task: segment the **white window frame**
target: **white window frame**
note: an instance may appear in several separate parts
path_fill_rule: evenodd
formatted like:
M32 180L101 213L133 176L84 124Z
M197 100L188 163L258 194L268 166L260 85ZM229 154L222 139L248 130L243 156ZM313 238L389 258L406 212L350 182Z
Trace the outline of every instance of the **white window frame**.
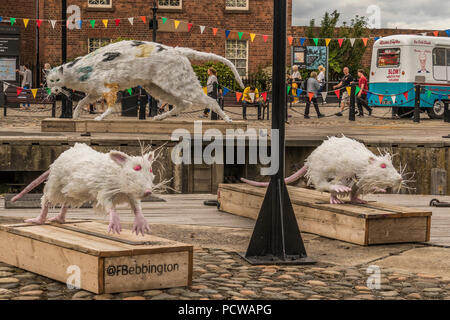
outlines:
M90 0L87 0L88 3L88 7L91 8L112 8L112 4L113 0L109 0L109 5L107 4L94 4L90 3Z
M158 1L158 8L161 9L182 9L183 2L182 0L178 0L180 1L180 4L177 6L170 5L166 6L162 5L159 4L159 0ZM169 1L170 3L170 0Z
M248 76L248 72L249 54L249 42L248 40L230 39L226 39L225 44L225 52L224 56L229 60L240 60L239 59L239 58L235 58L227 57L226 52L227 54L227 42L229 41L244 42L245 40L246 46L246 59L245 57L246 62L245 71L245 75L241 75L241 77L245 78ZM241 60L243 60L244 59L240 59Z
M225 9L228 10L249 10L249 0L246 0L246 7L241 7L231 6L227 6L226 4Z
M96 49L92 51L90 51L90 41L95 39L96 40L100 40L98 41L105 40L109 40L110 43L114 40L110 38L88 38L87 43L88 41L88 54L94 52L103 46L100 46Z
M447 61L448 54L449 48L443 47L434 47L432 53L432 67L433 79L437 81L449 81L448 74L449 76L449 61ZM444 50L444 65L437 65L435 62L435 52L437 49ZM445 76L445 80L444 78L437 78L438 74L437 69L440 69L440 74L442 74Z

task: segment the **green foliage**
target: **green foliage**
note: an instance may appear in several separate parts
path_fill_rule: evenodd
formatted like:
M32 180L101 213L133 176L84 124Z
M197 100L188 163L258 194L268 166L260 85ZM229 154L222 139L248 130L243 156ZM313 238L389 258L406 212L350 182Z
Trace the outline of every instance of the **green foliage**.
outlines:
M348 23L344 21L341 28L337 28L340 16L336 9L331 13L326 12L323 17L319 28L317 32L314 18L310 20L310 24L306 31L307 38L320 38L318 45L325 45L325 38L356 38L353 48L349 40L345 40L340 48L337 40L332 40L329 45L329 75L330 79L338 77L342 72L343 67L348 66L351 74L356 75L358 69L362 67L361 62L363 54L364 55L366 48L360 38L367 37L368 32L367 27L367 18L357 15Z
M230 79L234 79L234 76L230 68L222 63L216 63L209 62L199 65L192 65L193 68L202 86L206 86L206 84L208 77L207 70L212 67L217 71L217 77L220 84L230 83ZM228 89L236 90L240 86L234 81L233 88Z

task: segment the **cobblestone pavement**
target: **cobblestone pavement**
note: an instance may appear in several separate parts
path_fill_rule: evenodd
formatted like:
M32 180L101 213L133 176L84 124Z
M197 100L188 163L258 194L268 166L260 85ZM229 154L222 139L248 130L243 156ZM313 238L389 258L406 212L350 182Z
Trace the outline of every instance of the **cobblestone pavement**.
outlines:
M43 299L54 300L65 299L102 300L106 299L129 300L168 300L179 299L183 300L252 299L358 299L367 300L442 299L450 300L450 281L431 275L423 274L401 273L386 269L381 270L380 289L368 289L367 280L373 273L367 271L368 264L354 267L340 267L327 264L319 264L312 266L252 266L243 261L235 252L212 248L195 248L194 253L194 270L192 286L168 289L97 295L81 290L71 290L64 284L5 264L0 262L0 299L13 300L36 300Z

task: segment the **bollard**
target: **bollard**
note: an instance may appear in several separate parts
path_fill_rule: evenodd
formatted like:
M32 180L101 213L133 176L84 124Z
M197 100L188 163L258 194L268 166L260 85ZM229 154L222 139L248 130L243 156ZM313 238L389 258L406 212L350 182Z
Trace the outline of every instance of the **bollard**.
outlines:
M142 95L142 90L143 89L139 88L139 97L138 101L139 105L139 120L145 120L146 118L146 101L147 96Z
M446 100L445 102L444 100L444 122L450 123L450 101Z
M353 84L351 85L350 100L349 118L350 121L355 121L355 91L356 89L355 84Z
M414 114L413 121L417 123L420 123L420 100L421 88L420 84L417 84L415 90L415 99Z
M56 114L56 99L53 99L52 108L51 112L52 118L55 118Z

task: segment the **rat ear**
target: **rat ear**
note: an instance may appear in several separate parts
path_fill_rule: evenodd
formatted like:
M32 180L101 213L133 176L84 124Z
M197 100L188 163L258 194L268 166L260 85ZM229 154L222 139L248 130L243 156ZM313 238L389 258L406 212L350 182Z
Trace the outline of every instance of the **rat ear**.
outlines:
M110 151L109 154L110 158L119 165L123 167L126 162L128 161L129 157L125 153L118 151Z
M147 161L151 162L153 161L155 152L153 151L151 151L149 152L144 155L144 159L149 160Z
M373 164L374 163L376 159L375 158L371 156L370 158L369 156L369 161L368 159L369 164Z
M64 69L62 65L58 70L62 75L63 73Z

